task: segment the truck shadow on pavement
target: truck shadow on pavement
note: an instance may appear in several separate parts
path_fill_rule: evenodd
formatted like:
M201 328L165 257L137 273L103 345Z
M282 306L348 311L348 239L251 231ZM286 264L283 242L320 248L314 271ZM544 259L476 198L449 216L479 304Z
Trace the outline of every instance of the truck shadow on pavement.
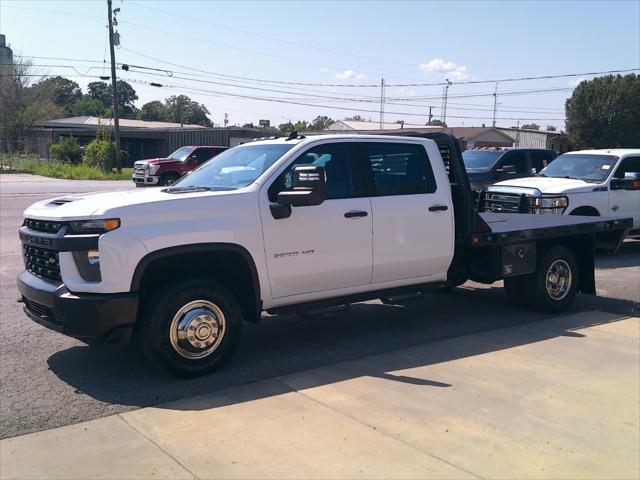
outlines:
M631 267L635 267L640 266L640 240L628 240L622 243L622 244L614 255L600 255L596 257L596 267L600 269L609 269Z
M257 325L247 324L239 348L229 363L220 370L208 376L189 380L177 379L151 369L136 350L121 351L109 346L74 347L53 354L48 360L50 370L80 395L87 395L107 405L101 416L120 411L166 403L198 395L329 365L332 369L322 369L324 377L297 375L298 388L306 388L365 375L414 385L418 388L450 388L450 384L439 378L415 378L399 371L514 347L562 336L582 337L575 329L628 317L636 306L633 302L580 295L570 311L550 322L555 317L513 307L503 301L503 289L499 287L474 288L465 285L448 294L429 294L425 299L391 307L375 302L353 305L350 310L329 315L304 318L293 315L265 318ZM234 396L225 401L236 403L279 393L271 387L267 390L246 388L246 398ZM439 347L436 341L468 335L457 340L455 349ZM386 355L383 362L377 361L377 368L361 358L377 354ZM588 310L601 310L606 308L607 312L588 316L579 314ZM182 401L179 407L167 404L167 408L200 408ZM270 382L281 386L279 394L292 390L282 382ZM348 370L333 364L353 360ZM392 352L412 346L409 354ZM492 331L492 341L487 341L483 332ZM505 328L524 324L524 328L515 330Z

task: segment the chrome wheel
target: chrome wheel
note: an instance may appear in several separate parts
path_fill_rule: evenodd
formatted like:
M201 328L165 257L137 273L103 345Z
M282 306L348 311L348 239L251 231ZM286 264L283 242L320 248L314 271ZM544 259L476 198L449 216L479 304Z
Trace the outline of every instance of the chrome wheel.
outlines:
M559 301L566 297L571 288L572 282L572 273L569 265L564 259L557 259L549 267L546 274L546 278L545 282L548 295L554 300Z
M170 343L174 350L184 358L193 359L201 359L213 353L219 346L225 334L225 317L221 309L212 302L204 300L198 300L187 303L179 309L174 316L170 325Z

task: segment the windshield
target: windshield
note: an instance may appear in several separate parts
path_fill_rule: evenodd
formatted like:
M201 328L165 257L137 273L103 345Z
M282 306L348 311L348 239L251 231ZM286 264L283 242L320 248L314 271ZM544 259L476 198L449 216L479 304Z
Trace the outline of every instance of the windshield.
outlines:
M189 174L184 176L178 181L172 185L171 190L178 190L194 188L231 190L244 187L252 183L278 159L295 145L291 144L257 144L232 148L216 156Z
M619 157L610 155L580 154L565 154L558 157L538 174L540 176L578 179L591 182L601 182L606 178L617 161Z
M462 155L466 170L471 169L488 170L497 160L501 156L506 152L504 151L493 151L471 150L465 150Z
M193 151L193 147L181 147L172 153L168 158L172 158L173 159L182 161L186 159L191 152Z

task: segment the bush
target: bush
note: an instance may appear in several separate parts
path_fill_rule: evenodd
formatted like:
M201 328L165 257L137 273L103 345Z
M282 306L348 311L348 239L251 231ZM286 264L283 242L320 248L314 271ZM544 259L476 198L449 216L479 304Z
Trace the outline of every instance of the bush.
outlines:
M74 137L70 137L50 146L50 155L53 160L75 164L79 164L82 159L82 150Z
M110 172L115 165L115 156L116 150L113 142L96 138L96 139L90 142L85 149L85 153L83 162L86 166L99 169L104 172Z

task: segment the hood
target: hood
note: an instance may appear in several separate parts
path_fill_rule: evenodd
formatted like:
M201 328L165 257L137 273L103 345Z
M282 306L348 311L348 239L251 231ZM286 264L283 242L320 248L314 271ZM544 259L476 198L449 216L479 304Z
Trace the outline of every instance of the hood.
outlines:
M178 160L171 158L153 158L149 159L139 160L134 162L134 166L142 166L148 164L152 164L171 163L180 162L180 160Z
M501 186L510 187L519 187L529 189L536 189L542 193L549 194L576 193L590 192L601 187L599 184L587 182L582 180L574 179L547 177L529 177L525 178L514 179L496 183L490 189L494 191L499 191Z
M143 206L181 199L187 199L206 195L211 196L230 195L234 191L214 191L179 193L166 193L162 187L154 188L150 188L91 193L65 196L41 201L33 204L24 211L24 217L42 220L54 220L65 221L95 218L103 218L115 214L123 214L122 210L115 212L123 207Z

